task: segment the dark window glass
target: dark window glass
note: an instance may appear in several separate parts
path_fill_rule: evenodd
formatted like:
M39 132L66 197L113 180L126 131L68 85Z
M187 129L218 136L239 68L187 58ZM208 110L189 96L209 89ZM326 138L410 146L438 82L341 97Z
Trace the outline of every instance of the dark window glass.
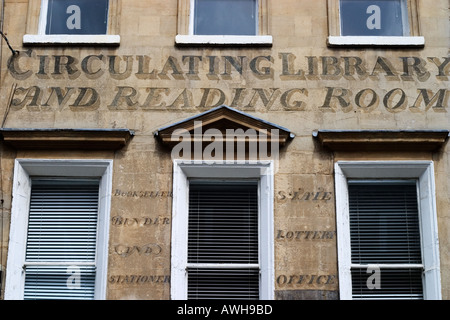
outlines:
M407 29L407 21L404 21L406 6L403 0L340 0L341 35L346 36L402 36L406 35L403 29Z
M47 17L46 34L106 34L107 30L108 8L109 0L48 0L48 10Z
M258 20L257 8L258 0L195 0L194 27L194 34L199 35L257 35L257 18Z

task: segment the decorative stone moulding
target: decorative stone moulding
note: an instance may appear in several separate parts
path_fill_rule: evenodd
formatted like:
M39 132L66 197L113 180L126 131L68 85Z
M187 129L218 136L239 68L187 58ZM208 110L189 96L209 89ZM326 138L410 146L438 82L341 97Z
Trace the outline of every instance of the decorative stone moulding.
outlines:
M209 129L219 129L223 137L223 142L227 142L227 136L226 131L229 129L235 130L240 129L244 130L244 135L233 135L234 142L245 141L249 142L249 138L245 133L249 129L253 129L256 134L257 139L261 136L260 133L267 135L267 143L271 143L273 139L277 139L280 146L285 145L288 140L292 139L296 136L287 129L277 125L242 112L224 105L223 105L200 114L171 125L161 128L154 133L155 137L165 145L172 147L180 142L176 139L174 140L172 136L175 131L179 129L183 129L190 133L189 137L192 143L203 137L197 137L197 132L202 134ZM273 135L273 130L277 130L277 136Z
M321 145L334 151L421 151L432 152L437 150L443 146L448 139L449 135L449 130L357 130L353 131L325 130L317 130L313 132L313 137L317 139Z
M2 128L0 133L5 143L17 149L73 149L116 150L125 146L134 135L133 131L126 129L32 129Z

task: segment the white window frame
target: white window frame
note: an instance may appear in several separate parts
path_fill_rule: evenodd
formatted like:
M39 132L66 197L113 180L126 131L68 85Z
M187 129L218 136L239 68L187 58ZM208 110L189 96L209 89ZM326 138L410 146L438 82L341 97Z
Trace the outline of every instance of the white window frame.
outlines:
M173 170L173 197L172 230L171 275L171 299L178 300L187 300L187 257L189 182L189 178L220 179L259 179L259 184L259 256L260 278L260 299L267 300L274 300L274 228L273 223L274 165L272 160L260 161L255 164L236 164L201 161L186 161L175 159Z
M5 293L5 300L23 300L24 294L25 273L23 268L25 260L26 245L30 197L31 193L31 177L77 177L100 178L96 257L96 278L94 299L102 300L106 299L109 228L109 223L112 183L112 160L84 160L34 159L16 159L14 168L13 197L11 212L11 223L6 272Z
M23 45L38 44L44 45L47 44L87 44L91 45L95 44L104 45L120 45L120 36L114 33L118 31L117 29L119 0L109 0L108 28L107 34L95 35L67 35L61 34L49 35L45 33L47 21L48 4L48 0L30 0L29 8L29 12L27 24L27 33L23 37ZM32 16L33 14L39 17L37 22Z
M403 20L408 22L408 27L404 24L404 36L341 36L341 29L340 6L340 0L328 0L328 6L329 36L327 41L329 46L400 46L423 47L425 44L425 38L420 35L420 31L418 19L418 6L416 2L418 0L401 0L403 8L402 9Z
M438 300L442 299L441 289L440 264L435 189L434 166L432 161L337 161L335 165L336 216L337 226L338 260L340 291L340 298L344 300L352 299L351 260L348 191L348 179L418 179L420 233L421 234L422 260L424 266L423 283L423 292L425 300Z
M269 35L268 14L270 0L258 0L257 35L194 35L194 12L195 0L178 0L178 33L175 39L176 44L181 45L257 45L268 46L272 45L273 40L271 35Z

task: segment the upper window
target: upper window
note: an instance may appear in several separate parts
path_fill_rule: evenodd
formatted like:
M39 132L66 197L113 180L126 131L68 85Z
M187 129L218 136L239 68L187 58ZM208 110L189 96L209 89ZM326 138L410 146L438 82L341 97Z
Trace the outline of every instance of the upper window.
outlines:
M67 0L48 0L47 8L41 8L43 11L47 9L46 19L42 22L46 22L45 34L106 34L107 30L108 12L109 0Z
M113 34L117 33L117 26L118 2L121 0L30 0L29 5L29 11L27 27L27 33L23 39L24 44L51 44L55 43L80 44L111 44L118 45L120 42L120 37Z
M194 35L257 35L258 19L258 0L194 0L194 13L193 17L194 31Z
M270 45L272 42L272 37L268 35L267 13L268 7L268 0L180 0L178 9L179 13L178 18L178 34L176 38L177 44L251 44Z
M346 36L408 36L409 34L406 0L379 0L375 1L369 0L340 0L341 35Z
M330 45L424 45L424 41L423 37L419 37L419 33L417 19L417 12L415 0L329 0L329 14L330 36L328 40Z

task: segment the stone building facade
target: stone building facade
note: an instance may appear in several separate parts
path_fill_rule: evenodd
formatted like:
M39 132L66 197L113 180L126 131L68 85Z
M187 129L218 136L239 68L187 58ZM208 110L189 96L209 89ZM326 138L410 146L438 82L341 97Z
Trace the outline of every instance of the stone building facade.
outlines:
M450 299L450 152L447 142L450 128L449 103L450 56L449 2L445 0L277 0L210 1L204 0L108 0L102 1L4 0L1 7L3 40L1 50L0 92L1 136L1 299L56 297L112 299L181 299L219 295L228 289L243 295L238 298L285 299L415 298ZM210 221L204 224L193 222L195 207L205 207L209 196L216 206L206 213L198 209L197 218L229 217L218 208L225 208L239 217L226 223L226 232ZM365 225L355 221L367 213ZM386 219L366 212L384 212ZM252 203L239 200L244 193ZM246 231L239 231L243 225L253 226ZM245 219L243 211L254 213Z

